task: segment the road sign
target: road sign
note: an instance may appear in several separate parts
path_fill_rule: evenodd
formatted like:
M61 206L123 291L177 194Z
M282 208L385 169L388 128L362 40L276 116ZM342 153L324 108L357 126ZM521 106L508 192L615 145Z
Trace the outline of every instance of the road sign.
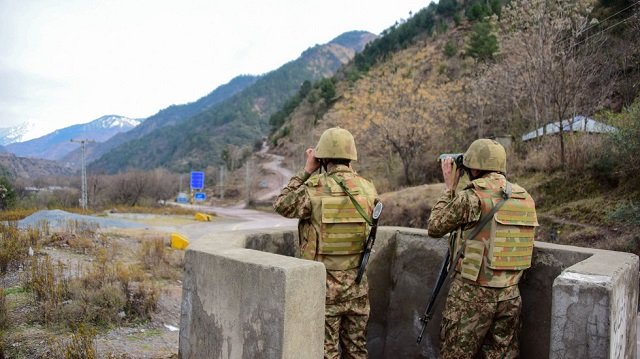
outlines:
M204 187L204 172L198 171L192 171L191 174L191 189L203 189Z
M206 198L206 193L202 192L195 192L194 195L194 199L197 201L204 201Z

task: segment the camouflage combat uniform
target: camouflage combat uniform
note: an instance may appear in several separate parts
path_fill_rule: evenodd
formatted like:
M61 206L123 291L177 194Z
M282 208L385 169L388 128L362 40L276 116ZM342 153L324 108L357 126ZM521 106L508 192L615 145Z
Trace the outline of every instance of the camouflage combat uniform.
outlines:
M348 202L348 198L332 178L334 176L343 180L348 186L361 194L360 198L364 199L361 205L370 216L374 198L378 196L372 183L358 176L349 166L329 164L328 173L311 176L303 170L294 176L275 201L274 208L278 213L286 217L300 219L299 228L300 251L302 258L322 262L327 270L326 283L325 328L325 358L339 358L339 345L345 358L367 358L365 331L369 315L368 284L365 276L359 285L355 283L360 257L360 253L343 255L321 248L320 233L325 231L324 224L320 230L314 218L318 218L320 209L315 199L339 195ZM364 244L367 227L363 223L360 247Z
M451 253L456 253L461 246L465 246L463 258L457 263L455 277L448 294L441 327L441 358L473 358L479 354L485 358L517 358L519 354L518 334L520 326L519 317L522 303L517 285L522 275L522 270L502 270L493 268L525 268L530 261L533 242L533 226L537 225L534 202L525 190L513 184L514 199L506 202L498 213L512 220L524 218L520 226L504 227L501 240L516 242L508 250L523 257L493 255L488 240L492 230L495 237L495 224L490 221L472 241L455 240ZM440 237L447 233L458 230L457 239L467 237L483 215L487 214L495 204L500 201L499 189L506 187L506 179L501 173L491 172L473 181L457 194L449 190L445 191L432 210L428 226L429 236ZM520 267L513 264L517 260L523 260ZM521 236L523 243L517 242ZM502 259L501 266L496 264Z

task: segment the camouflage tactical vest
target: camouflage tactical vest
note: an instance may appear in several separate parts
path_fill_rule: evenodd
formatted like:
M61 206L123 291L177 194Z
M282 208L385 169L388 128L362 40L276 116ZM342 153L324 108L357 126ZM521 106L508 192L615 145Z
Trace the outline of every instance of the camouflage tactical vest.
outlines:
M344 270L357 268L364 245L370 227L358 212L350 199L340 186L331 176L341 177L346 186L367 214L371 217L376 191L372 183L356 175L352 170L345 166L338 166L333 172L313 176L306 182L308 194L311 200L312 207L311 228L306 229L314 233L299 233L307 239L315 239L316 243L310 243L303 249L302 257L323 262L327 270Z
M531 196L521 187L516 184L512 184L512 195L494 215L492 220L487 223L473 240L465 241L464 257L462 261L461 272L462 277L475 282L482 286L499 288L518 284L523 270L531 266L535 228L538 225L534 202ZM497 174L492 174L487 177L474 180L466 189L472 189L481 201L482 218L488 215L492 208L503 199L501 188L505 188L506 182L504 176ZM474 227L464 229L464 238L468 237Z

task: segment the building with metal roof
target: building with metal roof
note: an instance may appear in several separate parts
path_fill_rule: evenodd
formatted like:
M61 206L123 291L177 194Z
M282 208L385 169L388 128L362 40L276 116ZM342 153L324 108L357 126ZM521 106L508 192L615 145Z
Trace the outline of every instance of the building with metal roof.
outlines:
M598 133L609 133L617 131L617 128L597 121L584 116L579 115L570 119L563 121L562 127L564 133L575 132ZM526 141L549 134L560 133L560 121L555 122L546 124L546 125L535 130L522 135L522 140Z

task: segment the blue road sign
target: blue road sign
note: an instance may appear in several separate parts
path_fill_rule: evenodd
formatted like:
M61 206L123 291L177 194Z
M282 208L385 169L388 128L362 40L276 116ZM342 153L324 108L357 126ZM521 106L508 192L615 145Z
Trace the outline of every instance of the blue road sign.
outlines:
M191 174L191 189L203 189L204 187L204 172L198 171L192 171Z
M194 199L197 201L204 201L206 198L206 193L202 192L195 192L194 195Z

